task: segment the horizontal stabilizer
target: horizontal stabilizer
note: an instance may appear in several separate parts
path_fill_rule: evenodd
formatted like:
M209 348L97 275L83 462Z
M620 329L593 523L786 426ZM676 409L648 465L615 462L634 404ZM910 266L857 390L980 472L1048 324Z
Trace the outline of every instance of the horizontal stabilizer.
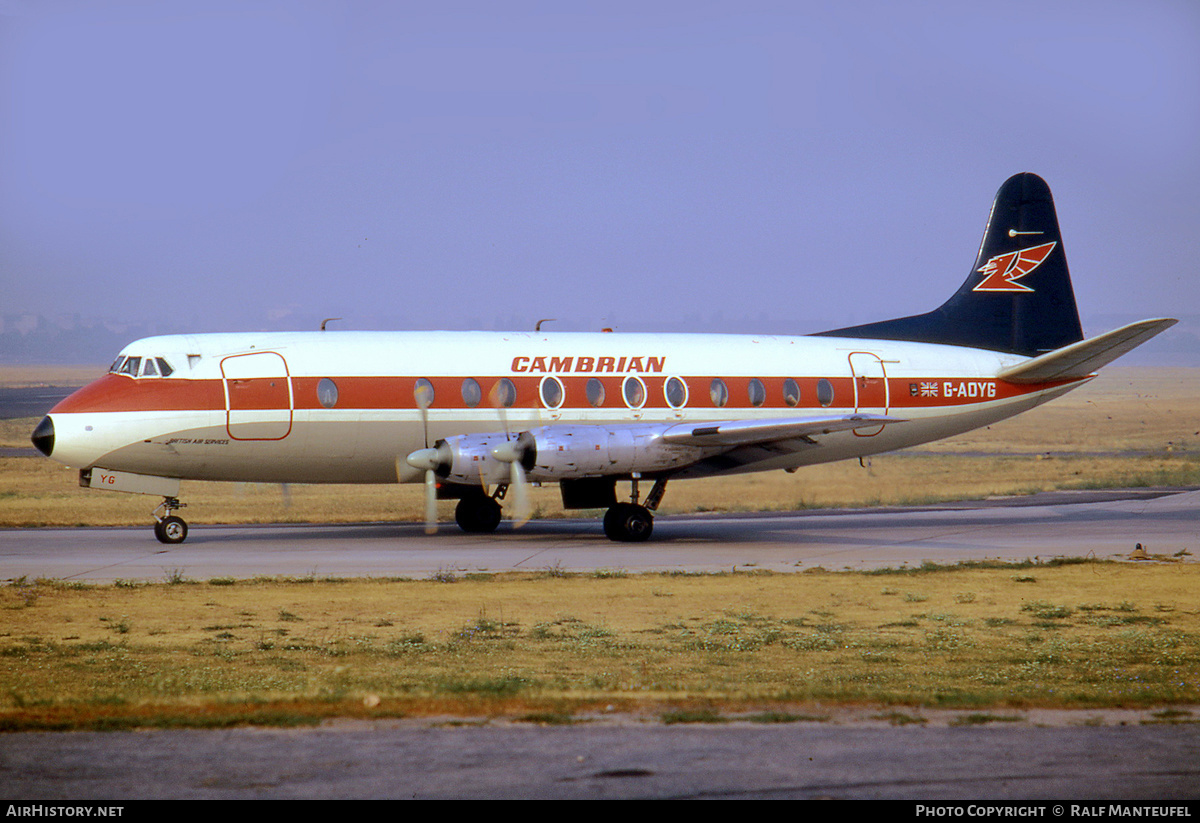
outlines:
M1090 339L1080 341L1034 358L1000 372L997 378L1013 383L1039 383L1087 376L1177 323L1175 319L1162 318L1139 321Z
M904 419L872 414L855 414L822 417L721 421L704 424L682 424L671 427L662 435L666 443L701 446L727 446L732 447L781 441L875 426L886 423L902 423Z

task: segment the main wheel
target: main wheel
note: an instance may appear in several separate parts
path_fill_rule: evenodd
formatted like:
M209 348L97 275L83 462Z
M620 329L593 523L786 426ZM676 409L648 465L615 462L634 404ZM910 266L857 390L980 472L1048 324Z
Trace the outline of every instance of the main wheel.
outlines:
M643 542L649 539L653 530L653 515L645 506L629 503L619 503L607 510L604 519L605 534L612 540L620 542Z
M169 516L155 522L154 532L157 539L164 544L180 544L186 539L188 532L188 526L182 518L175 516Z
M462 530L469 533L493 533L501 522L502 512L500 504L492 498L481 495L463 497L458 503L455 510L456 521Z

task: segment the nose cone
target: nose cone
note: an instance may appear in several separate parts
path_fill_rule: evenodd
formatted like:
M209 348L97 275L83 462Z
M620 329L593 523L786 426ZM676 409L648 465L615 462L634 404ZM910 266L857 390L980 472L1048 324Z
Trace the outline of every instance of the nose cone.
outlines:
M54 425L50 417L46 415L31 434L31 440L34 446L46 456L50 457L54 447L55 439Z

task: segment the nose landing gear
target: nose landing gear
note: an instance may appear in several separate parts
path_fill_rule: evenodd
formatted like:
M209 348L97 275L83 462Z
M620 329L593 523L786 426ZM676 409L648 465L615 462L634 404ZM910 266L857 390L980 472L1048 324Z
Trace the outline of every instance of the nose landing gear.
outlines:
M185 520L171 513L187 506L176 498L171 497L164 497L163 502L152 512L155 518L154 533L157 539L164 544L180 544L186 539L188 532L188 526ZM165 516L159 516L159 511L165 511Z

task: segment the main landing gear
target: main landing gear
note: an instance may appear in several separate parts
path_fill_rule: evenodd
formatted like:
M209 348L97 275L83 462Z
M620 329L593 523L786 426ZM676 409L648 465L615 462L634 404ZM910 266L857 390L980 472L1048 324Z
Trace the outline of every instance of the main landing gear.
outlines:
M489 534L495 531L502 518L501 504L497 500L503 497L503 491L507 488L502 486L495 496L490 496L481 490L464 495L456 506L455 513L456 521L462 530L468 533Z
M155 518L154 533L157 539L164 544L180 544L187 538L188 528L186 521L179 517L171 513L187 506L176 498L171 497L164 497L163 502L152 512ZM165 516L159 516L159 511L165 511Z
M638 477L633 477L632 482L631 502L615 504L608 509L604 517L604 532L609 539L619 542L643 542L649 539L653 530L653 513L657 508L665 492L666 478L659 478L646 498L644 504L638 504Z
M653 530L653 513L659 505L665 492L666 478L658 478L643 502L639 503L639 478L633 477L630 502L612 502L603 519L604 532L609 539L619 542L643 542L649 539ZM496 530L503 517L500 503L509 487L501 484L493 495L488 495L485 490L475 489L465 492L457 504L455 511L456 522L464 532L476 534L490 534ZM595 505L604 505L600 500L593 498L584 503L568 504L568 508L588 508ZM611 483L607 488L608 501L613 501L613 491Z

